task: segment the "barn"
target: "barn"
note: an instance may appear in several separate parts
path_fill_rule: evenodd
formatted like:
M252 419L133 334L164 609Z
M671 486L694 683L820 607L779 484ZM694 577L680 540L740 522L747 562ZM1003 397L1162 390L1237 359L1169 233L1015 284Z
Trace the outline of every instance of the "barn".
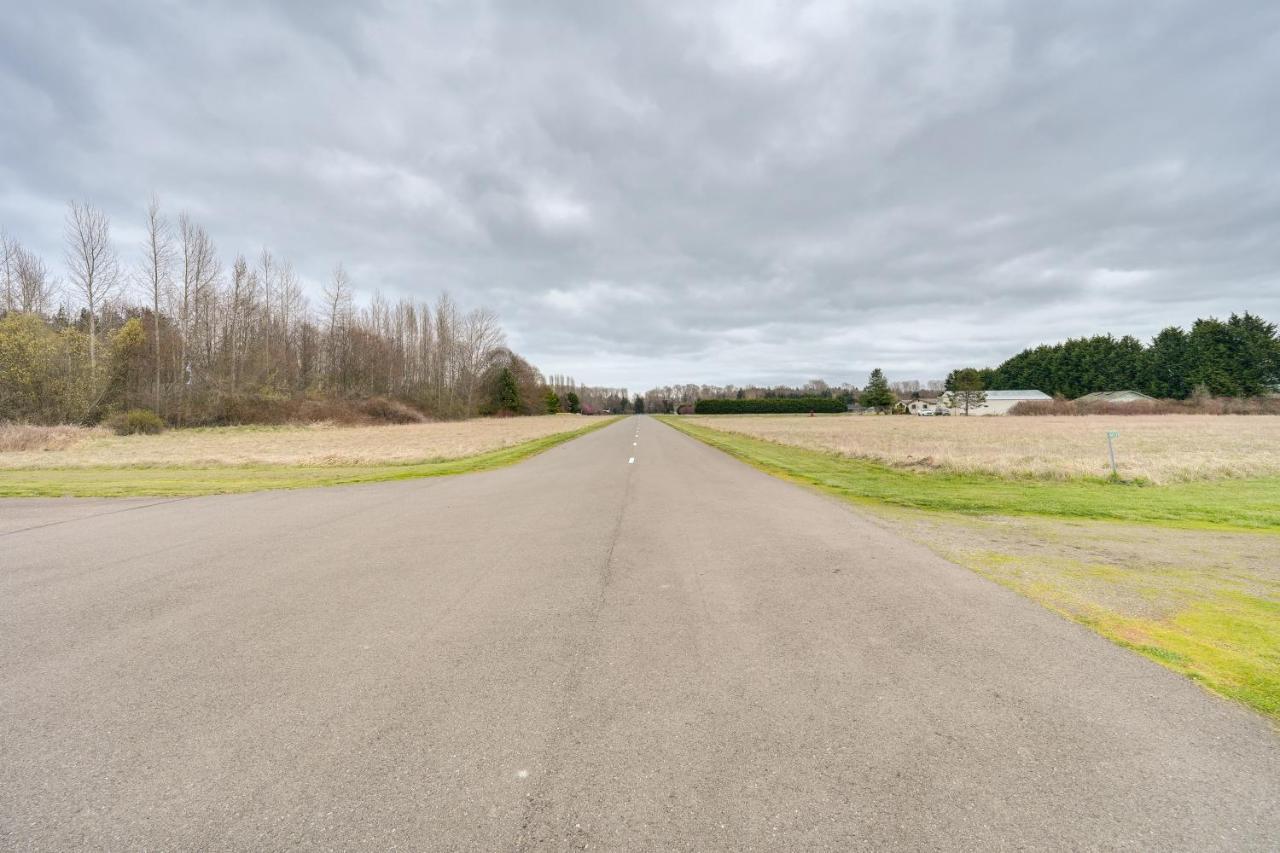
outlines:
M1011 390L991 390L985 391L985 402L970 407L968 415L986 416L1007 414L1011 408L1019 402L1030 401L1048 401L1053 399L1046 394L1037 390L1028 390L1015 389ZM953 414L963 414L963 408L951 407L949 411Z
M1089 393L1077 398L1077 402L1083 402L1090 403L1094 402L1119 403L1126 403L1148 401L1152 401L1156 399L1142 392L1131 390L1119 390L1117 391L1101 391Z

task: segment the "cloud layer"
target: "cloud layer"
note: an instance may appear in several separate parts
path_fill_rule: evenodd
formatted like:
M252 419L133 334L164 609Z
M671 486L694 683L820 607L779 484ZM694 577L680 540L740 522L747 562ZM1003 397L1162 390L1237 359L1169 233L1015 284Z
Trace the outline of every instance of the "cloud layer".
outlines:
M203 221L226 254L271 246L316 286L343 259L360 289L431 296L443 289L499 312L517 348L545 370L635 389L668 382L858 381L875 365L897 378L935 378L961 363L994 363L1026 345L1099 331L1151 335L1164 325L1247 309L1280 321L1280 6L1270 2L1126 4L900 0L793 3L279 3L270 9L248 1L213 4L30 3L0 31L0 225L56 261L66 199L89 198L112 213L121 244L133 248L149 193Z

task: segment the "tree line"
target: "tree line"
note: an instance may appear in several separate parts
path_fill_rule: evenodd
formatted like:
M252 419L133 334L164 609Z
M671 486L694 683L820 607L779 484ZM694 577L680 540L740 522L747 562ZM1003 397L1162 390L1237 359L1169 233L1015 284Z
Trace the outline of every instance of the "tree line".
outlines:
M846 411L846 404L840 400L830 397L788 397L777 397L747 399L727 398L698 400L695 405L694 413L702 415L733 414L833 413Z
M868 409L887 411L898 401L942 391L950 405L965 410L984 401L986 389L1036 389L1053 396L1074 398L1096 391L1137 390L1157 398L1179 400L1210 397L1250 398L1280 392L1280 339L1276 325L1248 312L1224 319L1197 319L1188 331L1176 326L1165 328L1146 345L1133 336L1098 335L1028 348L993 368L962 368L951 371L945 381L888 381L879 367L873 370L864 388L849 384L833 385L817 378L799 386L676 384L652 388L642 397L650 412L673 412L687 405L691 410L701 401L827 398ZM743 408L713 404L699 410L731 411Z
M861 389L850 383L832 385L821 379L812 379L799 386L730 385L682 384L661 386L649 390L642 398L649 412L671 413L683 406L720 412L744 411L752 407L718 406L698 407L699 401L736 400L740 401L773 400L834 401L830 403L800 404L764 404L759 411L843 411L851 404L874 409L888 409L899 399L906 399L923 390L942 390L942 380L923 383L914 380L889 382L880 368L871 370L867 384Z
M854 402L859 389L849 384L833 386L820 379L813 379L801 386L776 385L772 386L754 385L739 386L735 385L679 384L661 386L650 389L641 397L647 410L655 413L674 412L681 405L693 406L700 400L746 400L792 398L815 398L834 399L844 403Z
M122 252L112 237L111 222L101 209L75 201L68 207L65 229L65 281L57 280L44 260L5 233L0 241L0 419L44 423L94 423L113 412L146 407L173 425L271 420L299 399L340 400L385 397L434 418L462 418L484 413L532 414L547 411L548 384L533 366L508 349L496 316L485 308L463 311L446 292L433 303L407 299L389 300L376 291L366 305L357 305L354 283L343 265L335 266L318 302L311 302L291 264L265 249L253 258L238 254L226 264L207 230L186 213L171 219L154 199L147 208L143 243ZM504 371L517 380L515 398L499 398ZM595 399L595 389L582 389L582 395Z
M580 385L571 377L555 374L546 377L547 388L561 401L561 411L578 412L591 415L606 413L624 413L629 406L635 407L629 395L627 388L615 387ZM576 408L569 405L568 401L570 397L576 398Z
M1197 319L1188 331L1176 326L1165 328L1146 345L1132 336L1099 335L1025 349L994 368L953 370L945 386L952 391L968 371L975 373L983 388L994 389L1034 389L1072 399L1096 391L1137 390L1156 398L1186 399L1195 394L1218 397L1253 397L1280 390L1280 340L1276 325L1248 312L1222 320L1214 318Z

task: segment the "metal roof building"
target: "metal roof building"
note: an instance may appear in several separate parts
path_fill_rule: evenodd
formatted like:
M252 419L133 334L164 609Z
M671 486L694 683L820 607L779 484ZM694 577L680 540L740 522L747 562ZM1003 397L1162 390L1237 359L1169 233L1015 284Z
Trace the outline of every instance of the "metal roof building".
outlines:
M1020 389L1010 389L996 390L985 390L985 402L969 408L968 415L975 416L1005 415L1017 403L1027 401L1047 401L1052 399L1048 395L1038 390ZM949 411L953 414L964 414L962 407L952 407Z
M1117 391L1099 391L1083 395L1076 400L1082 402L1099 402L1122 403L1145 401L1152 401L1156 399L1139 391L1129 390L1121 390Z

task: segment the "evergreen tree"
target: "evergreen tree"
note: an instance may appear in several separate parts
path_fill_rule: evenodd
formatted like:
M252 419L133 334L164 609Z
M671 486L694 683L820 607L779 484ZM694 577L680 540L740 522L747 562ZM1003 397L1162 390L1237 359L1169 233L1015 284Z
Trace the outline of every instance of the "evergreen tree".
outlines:
M1188 336L1181 328L1172 326L1164 329L1153 340L1145 355L1145 376L1141 391L1158 398L1185 399L1190 395L1192 388L1189 378L1191 374L1191 354Z
M1250 397L1266 393L1280 383L1280 347L1276 326L1246 312L1242 317L1233 314L1226 323L1213 318L1196 320L1189 336L1191 367L1188 378L1191 385L1205 385L1214 396Z
M566 396L567 407L569 412L575 414L581 414L581 404L579 396L571 390Z
M498 376L497 389L495 404L496 411L515 414L520 412L520 398L519 387L514 374L509 367L503 367Z
M547 414L556 414L560 412L561 405L559 396L552 390L548 389L545 396L545 406Z
M634 399L633 408L634 411L637 415L645 413L645 402L643 397L637 394Z
M944 403L949 408L962 410L965 415L969 415L970 409L981 405L987 400L980 371L972 368L953 371L948 377L948 389L944 397Z
M876 367L871 373L867 384L859 397L859 402L862 406L879 410L887 409L893 405L895 398L881 369Z

